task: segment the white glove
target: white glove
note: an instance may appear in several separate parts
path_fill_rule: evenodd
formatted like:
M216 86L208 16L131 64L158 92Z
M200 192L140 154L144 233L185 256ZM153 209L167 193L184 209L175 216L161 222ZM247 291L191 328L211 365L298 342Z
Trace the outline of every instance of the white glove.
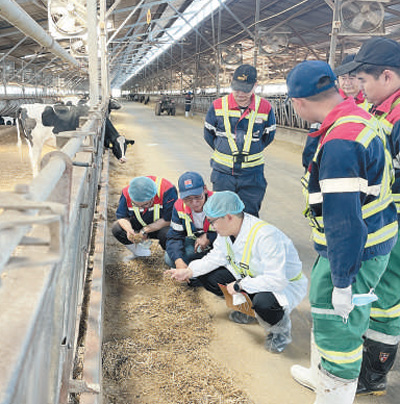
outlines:
M352 289L351 284L349 287L343 288L334 287L332 294L332 306L333 304L335 314L341 316L346 323L348 318L351 311L353 310L354 306L352 302Z

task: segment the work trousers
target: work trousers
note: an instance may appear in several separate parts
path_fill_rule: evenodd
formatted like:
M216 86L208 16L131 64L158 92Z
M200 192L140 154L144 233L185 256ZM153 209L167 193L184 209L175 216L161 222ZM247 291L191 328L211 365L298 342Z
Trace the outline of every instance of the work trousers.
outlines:
M133 244L127 237L127 232L121 227L117 220L112 227L112 232L115 238L120 242L125 245ZM151 239L158 239L161 247L165 251L166 247L167 234L170 226L166 226L157 231L153 232L147 234L147 237ZM130 221L133 228L136 232L141 230L144 226L138 222L135 218L131 218Z
M261 292L254 294L248 294L248 295L252 302L252 307L261 318L263 320L272 326L279 322L282 318L284 314L284 308L280 305L272 292ZM204 288L216 295L221 296L224 295L218 285L219 284L225 285L235 281L236 279L228 269L224 267L220 267L215 270L207 274L197 277L201 282L203 284Z
M379 297L378 301L372 303L371 318L369 328L377 332L387 335L396 336L400 336L400 232L397 241L391 252L387 268L376 289L376 293Z
M232 191L239 195L245 206L244 211L254 216L258 217L261 206L267 187L267 182L262 171L257 171L250 174L238 175L232 175L220 172L214 169L211 174L211 181L213 185L213 191Z
M363 306L355 306L349 315L347 322L333 312L332 297L333 286L331 278L331 269L328 259L319 256L314 265L311 275L311 283L309 297L313 322L313 330L316 344L321 355L321 366L331 374L344 379L356 379L359 374L361 365L363 348L363 336L368 329L370 324L371 304ZM389 254L383 256L379 256L363 262L352 287L352 294L359 294L368 293L372 288L377 293L380 303L385 306L389 304L387 297L379 287L380 281L386 277L385 272L389 258ZM390 333L389 326L385 333Z

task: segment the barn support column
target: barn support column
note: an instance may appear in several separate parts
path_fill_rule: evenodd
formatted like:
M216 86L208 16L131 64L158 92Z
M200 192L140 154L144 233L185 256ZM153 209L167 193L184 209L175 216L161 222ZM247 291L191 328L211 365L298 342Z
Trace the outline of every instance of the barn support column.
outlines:
M90 100L89 104L92 108L98 104L99 98L98 68L98 57L97 34L97 0L87 0L87 16L88 38L88 51L89 55L88 59L89 63L89 92Z
M338 19L339 15L339 9L340 1L338 0L334 0L334 4L332 22L331 40L330 44L329 59L329 64L333 70L335 67L335 58L337 43L337 37L340 25L339 26L340 22Z
M108 74L107 59L106 57L107 53L107 45L106 43L107 39L106 37L107 33L106 4L106 0L100 0L100 20L99 24L100 30L100 41L101 63L101 93L103 100L107 99L110 93L110 90Z
M254 44L254 51L253 58L254 56L253 64L256 69L257 69L257 62L259 39L258 41L259 35L259 31L258 22L260 18L260 0L256 0L255 9L255 15Z

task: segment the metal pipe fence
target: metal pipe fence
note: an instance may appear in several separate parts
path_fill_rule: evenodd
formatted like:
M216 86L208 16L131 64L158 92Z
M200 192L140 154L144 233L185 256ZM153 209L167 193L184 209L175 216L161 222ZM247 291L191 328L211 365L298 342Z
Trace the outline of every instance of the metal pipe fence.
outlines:
M93 220L102 166L105 110L105 102L97 109L90 112L88 121L77 131L64 133L63 148L45 155L39 175L29 185L16 187L15 192L0 193L0 325L0 404L68 403L69 392L77 388L71 380L86 270L88 265Z
M286 101L286 96L284 95L265 96L262 94L259 95L269 100L272 105L276 119L277 125L292 128L309 129L309 124L298 116L295 112L291 103L292 100ZM217 97L214 95L195 95L192 101L191 111L197 113L206 114L211 104ZM185 95L169 95L176 100L175 101L177 108L184 109L185 101ZM153 102L157 100L160 96L150 95L150 101Z

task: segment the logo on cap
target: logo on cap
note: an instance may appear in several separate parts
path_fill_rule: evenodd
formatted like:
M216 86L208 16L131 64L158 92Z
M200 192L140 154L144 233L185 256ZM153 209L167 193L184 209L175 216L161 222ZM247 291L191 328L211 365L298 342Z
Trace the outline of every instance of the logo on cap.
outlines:
M237 77L236 80L246 81L248 79L248 75L242 74L242 75Z
M184 184L185 188L192 188L193 186L192 180L190 179L188 179L184 181Z

